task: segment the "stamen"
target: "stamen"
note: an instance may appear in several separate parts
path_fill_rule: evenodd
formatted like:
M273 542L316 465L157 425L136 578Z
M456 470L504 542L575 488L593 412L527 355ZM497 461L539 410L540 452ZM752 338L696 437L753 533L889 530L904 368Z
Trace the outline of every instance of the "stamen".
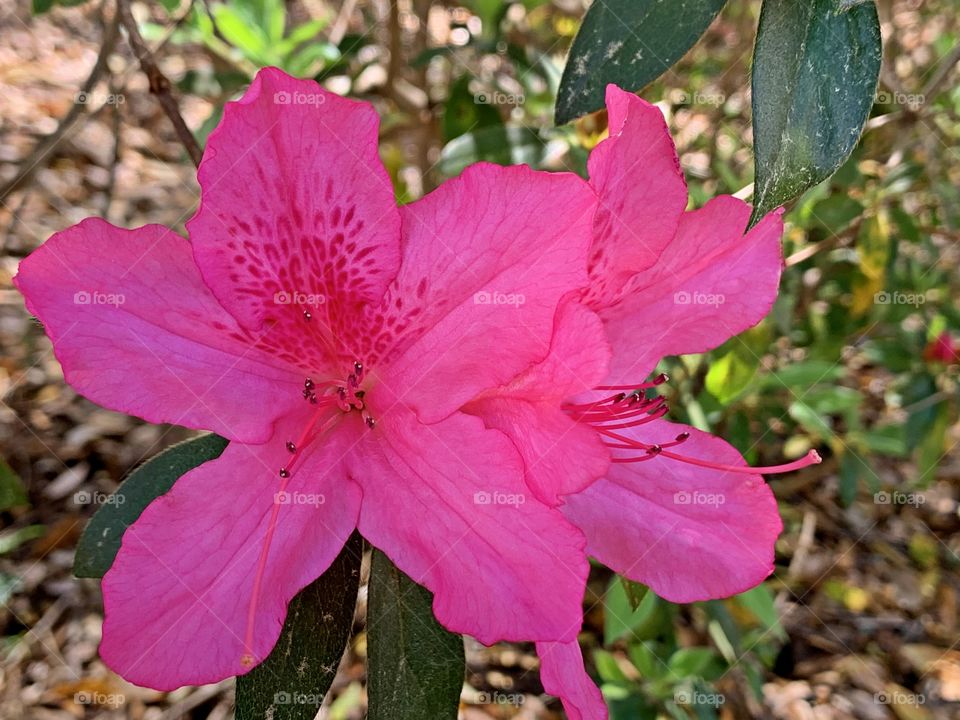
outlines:
M804 457L793 462L779 465L752 467L747 465L737 466L717 464L664 451L660 454L671 459L698 466L730 472L735 472L747 474L777 474L790 472L821 463L822 459L816 450L810 450Z
M566 404L562 407L573 420L590 426L602 436L602 443L611 450L639 451L640 454L611 457L612 463L626 463L643 462L656 458L664 458L721 471L748 474L773 474L790 472L821 462L820 456L812 449L805 457L790 463L770 466L752 467L745 465L727 465L691 457L668 450L682 444L690 438L690 432L681 432L671 442L648 443L628 437L613 431L639 427L664 417L668 412L667 400L661 396L650 398L645 397L645 390L664 384L670 378L665 374L660 374L648 382L636 385L598 386L596 391L617 391L616 394L588 403Z

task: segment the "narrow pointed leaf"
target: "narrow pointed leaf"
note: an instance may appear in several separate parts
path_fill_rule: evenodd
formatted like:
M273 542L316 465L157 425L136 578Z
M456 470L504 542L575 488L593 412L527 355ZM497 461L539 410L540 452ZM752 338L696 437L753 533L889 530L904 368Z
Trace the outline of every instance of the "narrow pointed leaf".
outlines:
M693 46L725 4L726 0L646 0L598 0L589 9L571 49L560 85L556 107L556 124L564 124L577 117L603 108L606 84L613 83L627 90L639 90L665 72Z
M134 470L115 493L105 500L88 524L78 544L74 564L74 574L78 577L102 577L109 570L119 550L123 533L137 519L150 502L170 489L178 478L190 470L220 456L227 444L226 440L214 434L207 434L171 446Z
M383 553L374 549L371 570L368 616L368 670L369 702L368 720L456 720L465 669L464 645L461 636L449 632L439 625L433 614L431 593L415 583L395 567Z
M274 649L265 661L247 674L237 678L236 695L236 720L313 720L334 679L351 631L359 584L363 541L355 532L332 565L321 577L305 588L291 601L282 633Z
M849 156L860 137L874 100L881 60L881 39L876 7L872 1L852 4L841 0L764 0L753 60L752 82L753 124L755 148L755 210L752 222L830 176Z

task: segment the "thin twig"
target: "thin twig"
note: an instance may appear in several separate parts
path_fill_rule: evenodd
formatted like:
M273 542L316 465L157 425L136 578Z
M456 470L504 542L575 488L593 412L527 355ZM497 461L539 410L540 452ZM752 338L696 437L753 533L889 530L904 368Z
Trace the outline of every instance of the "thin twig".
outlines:
M950 73L960 60L960 44L957 44L938 66L933 76L927 84L922 90L923 102L933 98L937 93L942 85L949 77Z
M202 156L202 150L180 114L178 105L171 92L171 83L158 66L140 33L135 19L132 14L128 0L117 0L117 8L120 21L127 33L128 42L149 82L150 91L156 98L172 124L181 143L189 155L195 166L199 166Z
M105 27L101 49L93 68L75 97L75 101L69 112L60 122L55 130L41 139L27 157L21 162L19 172L0 191L0 202L24 185L42 165L45 160L75 126L86 108L86 104L78 100L83 96L89 96L94 90L107 66L107 61L115 47L118 34L118 18L114 17Z

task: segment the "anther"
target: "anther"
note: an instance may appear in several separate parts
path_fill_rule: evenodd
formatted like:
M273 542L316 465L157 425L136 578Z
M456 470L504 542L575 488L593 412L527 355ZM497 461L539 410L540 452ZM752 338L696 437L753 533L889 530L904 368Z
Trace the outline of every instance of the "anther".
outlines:
M287 451L291 453L295 453L297 448L296 447L295 443L292 441L287 441L286 443L286 447Z
M363 372L363 364L359 361L355 361L354 366L355 373L359 376L361 376Z
M652 445L647 449L647 453L651 455L655 455L662 452L662 447L659 445Z
M285 467L280 469L279 474L280 478L286 479L290 477L290 473Z
M675 437L675 441L680 442L682 442L686 440L690 437L690 433L688 432L682 432Z
M306 321L310 321L312 319L312 315L309 311L305 310L303 312L303 316Z
M365 417L365 422L368 428L372 430L375 426L376 422L374 418L370 416Z
M304 385L305 389L311 389L314 387L314 383L312 379L308 377L308 378L305 379Z

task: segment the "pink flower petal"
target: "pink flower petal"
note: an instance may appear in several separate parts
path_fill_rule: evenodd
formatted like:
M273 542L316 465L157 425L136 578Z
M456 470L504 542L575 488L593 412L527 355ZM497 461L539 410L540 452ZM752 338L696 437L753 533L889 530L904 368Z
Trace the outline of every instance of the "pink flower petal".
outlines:
M593 428L573 422L561 407L563 401L600 383L607 374L608 347L601 322L596 315L579 304L566 302L558 311L549 355L541 362L524 372L504 387L489 391L464 406L464 411L482 418L486 426L500 430L510 437L524 461L526 483L538 499L549 505L559 505L561 495L577 492L604 475L609 467L609 453Z
M380 314L387 330L380 342L387 370L383 379L403 401L416 409L424 423L440 420L485 389L502 385L547 354L552 334L554 316L560 297L586 284L584 267L595 197L584 182L572 174L536 172L525 166L501 167L480 162L418 202L402 207L404 240L402 268Z
M272 442L255 447L231 443L222 456L180 477L170 492L154 501L126 532L116 561L103 580L105 619L100 654L110 667L131 682L165 691L184 685L200 685L247 672L251 666L242 659L249 653L255 665L266 658L279 636L290 599L327 569L356 525L361 494L341 468L342 454L356 436L346 427L311 447L280 497L277 469L289 460L283 441L302 424L303 417L282 422ZM248 628L248 615L266 535L275 506L279 509L256 604L254 625ZM253 640L247 646L248 629Z
M588 163L590 182L596 191L599 200L589 267L591 282L588 295L600 302L615 295L618 288L632 275L653 265L671 242L687 203L687 191L674 145L661 111L633 94L609 84L606 92L610 135L592 151Z
M486 645L503 640L573 640L580 625L583 593L588 568L583 551L583 536L556 510L541 504L528 494L521 475L522 465L509 440L497 431L484 429L479 419L458 413L437 424L424 426L408 411L399 409L378 420L376 438L368 435L351 465L351 476L362 485L364 496L358 528L367 540L386 553L401 570L435 594L433 607L438 620L451 631L470 634Z
M568 499L563 512L588 536L587 552L618 573L651 587L657 594L673 602L688 602L729 596L756 586L773 571L774 545L782 527L775 498L761 476L703 468L660 456L644 462L613 464L607 477ZM663 443L683 432L690 432L690 438L670 452L729 466L745 464L739 453L723 440L684 425L660 421L621 433L649 443Z
M359 304L379 302L399 263L399 221L392 186L378 155L378 117L371 105L347 100L327 91L312 80L297 80L272 67L260 71L242 100L226 105L223 121L210 136L198 177L202 189L200 209L187 226L203 276L221 302L245 327L262 331L269 325L268 342L280 355L310 371L325 367L331 355L355 358L350 348ZM304 311L311 313L313 321L305 321Z
M553 642L537 642L536 648L541 661L540 676L545 692L561 698L568 720L605 720L608 716L607 706L599 689L585 672L582 653L578 643L574 641L561 643Z
M701 209L684 214L675 238L656 264L646 272L638 274L623 288L619 302L604 306L590 305L603 317L613 349L610 384L635 382L645 377L663 356L705 352L758 323L769 311L776 297L782 265L780 242L783 226L780 211L771 213L745 235L744 231L751 212L749 205L730 196L718 196Z
M166 422L210 430L234 440L262 442L270 437L272 422L297 401L302 378L283 362L255 348L251 339L222 308L201 280L187 240L161 226L151 225L135 230L119 229L99 219L89 219L54 236L22 262L14 282L26 299L28 309L43 322L68 383L93 402L158 423Z

